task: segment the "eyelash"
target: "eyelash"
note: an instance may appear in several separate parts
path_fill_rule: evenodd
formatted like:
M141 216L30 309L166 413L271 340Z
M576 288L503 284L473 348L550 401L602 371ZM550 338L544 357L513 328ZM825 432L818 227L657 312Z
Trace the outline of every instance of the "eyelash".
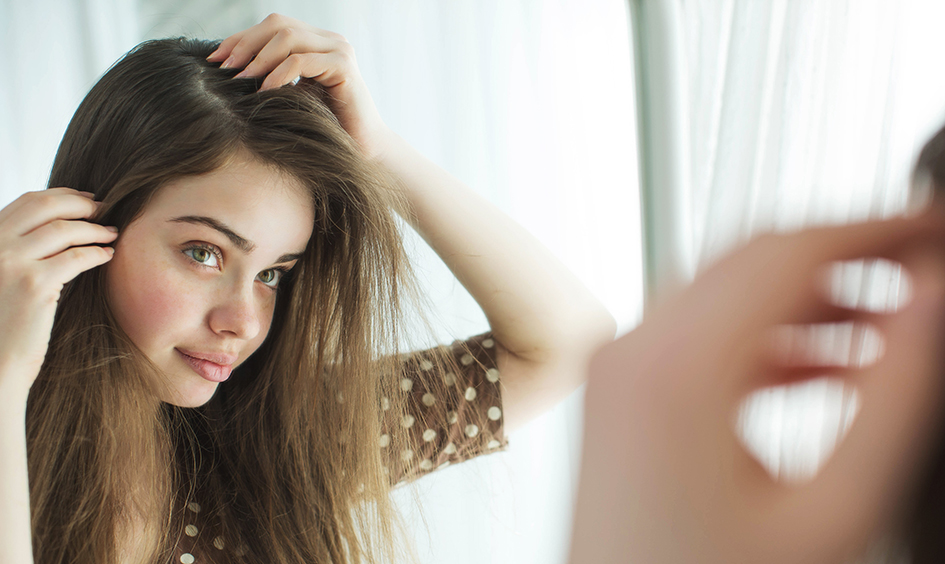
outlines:
M197 250L203 250L212 254L216 259L218 265L222 263L222 254L219 249L214 246L203 244L194 244L188 246L182 250L182 253L189 258L196 264L205 268L216 268L216 267L204 264L192 256L192 251ZM273 271L278 273L277 282L273 285L261 281L267 288L276 291L290 273L292 271L288 268L283 266L278 266L262 271L264 272Z

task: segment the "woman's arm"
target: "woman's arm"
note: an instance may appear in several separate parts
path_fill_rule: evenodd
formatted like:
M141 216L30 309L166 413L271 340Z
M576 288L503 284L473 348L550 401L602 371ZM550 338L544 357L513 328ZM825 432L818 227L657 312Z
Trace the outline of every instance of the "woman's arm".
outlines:
M0 412L0 562L33 563L32 549L29 490L27 462L25 419L26 396L5 388L2 383L13 381L12 375L0 374L0 397L4 398L5 406Z
M407 219L443 260L484 311L496 340L500 344L497 361L502 383L505 426L509 433L554 406L584 382L586 365L594 349L613 339L616 328L613 318L598 300L536 238L489 202L427 159L393 132L386 130L378 157L381 163L399 179L407 192L413 216Z
M609 313L567 269L537 240L499 210L417 152L388 128L380 117L359 72L353 50L343 37L279 15L271 15L258 25L227 38L209 59L231 68L244 68L238 76L265 76L261 89L282 87L299 77L312 78L326 87L335 101L332 110L369 158L377 160L398 179L406 191L413 215L407 219L434 249L484 310L500 348L498 361L502 384L506 428L512 431L566 397L586 379L584 367L592 352L614 337L615 323Z
M26 193L0 211L0 398L3 402L0 412L0 563L33 563L26 439L26 408L29 391L42 366L48 346L58 300L64 285L82 272L103 264L111 259L112 251L97 244L111 244L117 237L117 231L89 222L98 207L90 194L66 188L54 188L43 191Z

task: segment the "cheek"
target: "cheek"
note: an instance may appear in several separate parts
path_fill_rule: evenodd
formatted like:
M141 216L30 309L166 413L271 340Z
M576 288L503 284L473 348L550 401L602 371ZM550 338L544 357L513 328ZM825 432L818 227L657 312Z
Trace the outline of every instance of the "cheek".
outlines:
M119 324L135 345L155 361L154 356L162 347L173 343L176 335L200 325L200 310L196 306L196 289L189 287L184 279L175 273L173 266L161 260L131 260L118 249L108 269L109 298L111 307Z

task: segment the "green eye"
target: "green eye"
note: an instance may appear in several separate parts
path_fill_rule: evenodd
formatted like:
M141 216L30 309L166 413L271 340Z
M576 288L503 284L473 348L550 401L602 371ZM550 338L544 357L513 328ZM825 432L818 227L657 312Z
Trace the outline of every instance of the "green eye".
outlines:
M263 271L258 275L258 279L264 284L272 288L276 288L284 273L279 269L269 269L264 271Z
M207 261L212 256L210 252L205 249L201 249L197 248L199 249L194 249L193 254L193 258L198 262L202 263Z
M217 253L214 252L213 249L201 246L194 246L183 250L184 254L196 262L204 266L216 268L220 267Z

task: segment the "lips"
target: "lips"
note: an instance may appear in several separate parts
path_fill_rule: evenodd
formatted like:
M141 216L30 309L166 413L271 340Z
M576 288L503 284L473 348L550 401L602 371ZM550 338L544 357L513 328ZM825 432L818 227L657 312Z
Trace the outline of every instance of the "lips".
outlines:
M199 375L203 378L211 382L220 383L228 379L232 370L234 364L237 360L237 356L221 353L207 353L174 349L188 365Z

